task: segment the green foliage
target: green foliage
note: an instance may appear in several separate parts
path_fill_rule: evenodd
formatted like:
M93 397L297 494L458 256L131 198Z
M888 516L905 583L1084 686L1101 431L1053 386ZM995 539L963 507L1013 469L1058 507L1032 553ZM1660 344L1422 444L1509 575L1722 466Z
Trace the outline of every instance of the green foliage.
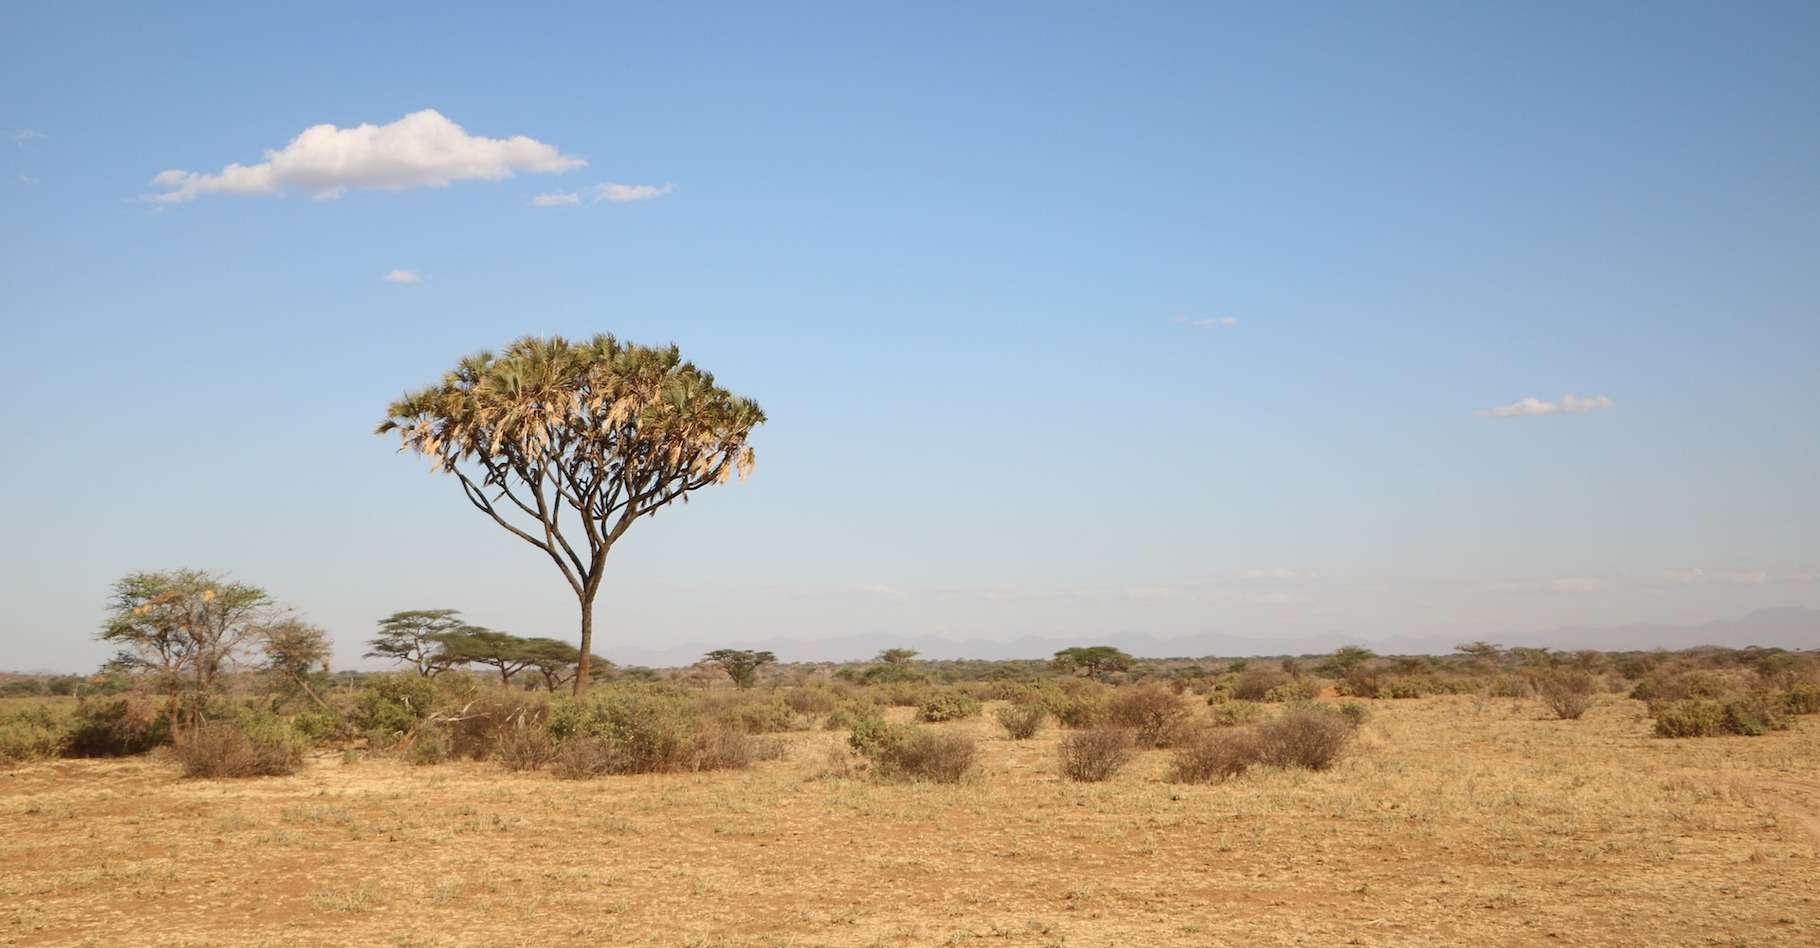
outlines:
M376 675L367 679L355 700L352 719L357 728L388 743L414 730L433 710L437 696L436 686L427 677L405 674Z
M41 759L54 757L62 753L69 736L68 722L47 708L34 707L0 714L0 763Z
M1046 707L1037 702L1015 702L999 707L995 712L995 718L1013 740L1022 740L1032 738L1039 732L1049 713Z
M369 641L370 649L364 657L379 657L409 664L420 675L429 676L447 667L439 655L439 642L442 636L471 628L459 618L459 610L446 609L398 611L379 622L379 636Z
M1054 655L1053 664L1058 670L1069 671L1079 670L1091 677L1108 672L1129 670L1135 663L1135 658L1115 647L1103 646L1073 647L1057 651Z
M1259 703L1240 700L1220 701L1216 702L1211 697L1209 711L1205 720L1213 727L1232 727L1250 723L1263 715L1263 708Z
M910 725L887 722L874 716L855 721L848 746L873 762L878 776L884 780L954 783L964 778L974 765L977 749L973 739L960 735L940 734Z
M332 711L320 709L310 709L297 714L291 721L292 728L299 735L312 744L320 744L342 736L346 729L346 722L337 714Z
M143 695L130 694L103 698L84 699L79 705L71 722L65 753L75 757L103 757L139 754L171 742L171 720L156 704Z
M1321 689L1321 683L1314 678L1302 677L1294 677L1269 689L1262 699L1267 702L1279 703L1309 701L1319 696Z
M1675 738L1731 735L1746 736L1759 736L1773 730L1787 729L1790 723L1780 707L1764 693L1732 696L1723 699L1705 698L1691 698L1654 704L1652 708L1657 736Z
M923 700L918 707L918 717L921 721L933 723L965 719L978 715L982 708L981 702L966 692L953 689L942 689L933 693Z
M749 688L755 683L758 670L764 665L776 663L776 657L772 652L735 649L719 649L707 653L703 660L720 668L730 677L739 689Z
M701 770L744 766L750 761L751 744L743 730L704 718L688 694L661 686L615 685L598 689L583 698L559 701L549 717L549 732L563 744L556 757L557 775L570 777Z
M1781 696L1782 707L1785 712L1792 715L1820 714L1820 683L1812 682L1795 682Z

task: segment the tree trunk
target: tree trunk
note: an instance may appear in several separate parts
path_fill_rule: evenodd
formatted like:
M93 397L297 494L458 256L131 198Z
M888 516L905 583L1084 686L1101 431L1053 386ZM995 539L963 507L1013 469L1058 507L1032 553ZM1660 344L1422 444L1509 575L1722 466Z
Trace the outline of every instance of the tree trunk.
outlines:
M581 599L580 653L574 678L574 696L582 696L589 686L593 625L593 590L589 589Z

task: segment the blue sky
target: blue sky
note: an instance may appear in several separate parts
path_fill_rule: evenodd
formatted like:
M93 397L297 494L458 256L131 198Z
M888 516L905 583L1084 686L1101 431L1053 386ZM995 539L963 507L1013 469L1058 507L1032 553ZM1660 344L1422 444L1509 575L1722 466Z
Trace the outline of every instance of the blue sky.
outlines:
M444 605L521 634L573 636L574 601L550 565L465 507L455 487L369 433L389 400L473 351L536 332L668 342L767 409L754 478L640 525L615 552L596 627L609 658L614 644L907 632L962 638L1198 633L1500 636L1567 623L1706 621L1769 605L1820 605L1820 56L1820 7L1764 3L1744 11L1707 4L1008 6L546 9L312 7L308 16L236 5L162 12L77 4L9 5L0 13L0 311L14 408L0 416L11 510L0 549L0 666L88 668L106 654L92 639L110 581L132 570L197 565L259 583L332 630L349 665L377 616ZM532 140L477 179L392 189L361 187L410 164L351 169L336 200L287 171L254 182L271 193L211 193L163 204L156 175L256 165L313 126L383 126L432 108L474 138ZM1489 416L1499 406L1561 407L1571 394L1585 410Z

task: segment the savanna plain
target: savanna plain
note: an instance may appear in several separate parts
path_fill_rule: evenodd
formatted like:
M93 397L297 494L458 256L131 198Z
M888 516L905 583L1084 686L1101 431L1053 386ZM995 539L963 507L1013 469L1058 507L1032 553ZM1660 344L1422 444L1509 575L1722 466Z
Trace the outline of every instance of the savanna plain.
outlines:
M274 767L208 759L247 751L179 745L119 757L16 753L0 770L0 941L8 944L737 945L1407 945L1411 944L1820 945L1820 717L1806 712L1807 684L1769 696L1769 726L1720 733L1743 713L1729 700L1699 696L1716 681L1755 682L1748 671L1684 655L1675 674L1572 674L1574 701L1514 675L1398 699L1357 672L1334 679L1166 669L1105 677L876 685L778 668L749 689L671 682L606 682L585 707L557 696L449 678L390 734L322 730ZM397 693L429 686L406 673L323 690L341 715L381 720ZM12 722L129 714L130 698L0 698ZM672 730L668 750L614 724L616 713L667 714L682 708L722 730ZM1232 694L1270 684L1256 702Z

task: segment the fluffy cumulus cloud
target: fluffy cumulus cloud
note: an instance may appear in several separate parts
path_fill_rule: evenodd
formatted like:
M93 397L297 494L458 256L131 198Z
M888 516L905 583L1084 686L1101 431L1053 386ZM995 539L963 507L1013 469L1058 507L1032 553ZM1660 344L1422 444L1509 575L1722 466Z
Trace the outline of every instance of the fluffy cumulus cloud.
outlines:
M389 283L410 285L421 283L423 278L417 271L406 269L394 269L385 274L383 280Z
M657 199L671 194L675 189L673 184L653 185L632 185L609 182L581 191L548 193L537 195L531 202L534 207L555 207L585 204L591 205L603 202L616 203L627 203Z
M1192 318L1182 315L1176 315L1171 322L1176 325L1200 329L1212 329L1236 327L1241 323L1237 318L1231 316L1200 318Z
M351 188L390 190L444 186L459 180L501 180L517 172L556 173L583 167L586 161L560 152L557 148L524 136L499 139L473 135L431 108L383 125L364 124L344 129L327 123L308 128L281 149L265 151L265 161L252 165L230 164L215 173L168 170L153 178L154 185L163 190L145 199L162 204L184 203L208 194L265 195L300 189L320 200L338 198Z
M1583 398L1567 393L1557 402L1546 401L1532 397L1525 398L1513 403L1477 411L1477 416L1494 418L1566 414L1580 414L1613 408L1614 403L1609 397L1602 395Z

